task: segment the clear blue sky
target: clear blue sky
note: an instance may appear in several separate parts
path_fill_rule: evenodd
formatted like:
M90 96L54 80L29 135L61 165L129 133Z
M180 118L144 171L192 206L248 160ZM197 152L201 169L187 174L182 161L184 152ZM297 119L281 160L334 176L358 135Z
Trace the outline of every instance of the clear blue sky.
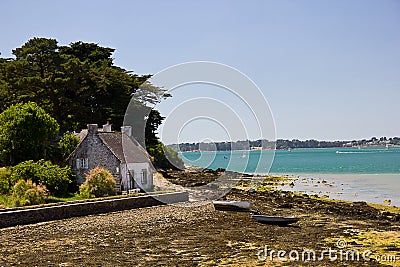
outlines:
M369 138L373 136L400 136L400 1L392 0L330 1L162 1L104 1L2 0L0 22L1 28L0 50L2 58L10 56L13 48L19 47L32 37L55 37L62 45L77 41L93 42L116 49L114 56L116 64L140 74L155 73L174 64L196 60L214 61L229 65L245 73L259 86L269 102L275 119L278 138L319 139L329 140Z

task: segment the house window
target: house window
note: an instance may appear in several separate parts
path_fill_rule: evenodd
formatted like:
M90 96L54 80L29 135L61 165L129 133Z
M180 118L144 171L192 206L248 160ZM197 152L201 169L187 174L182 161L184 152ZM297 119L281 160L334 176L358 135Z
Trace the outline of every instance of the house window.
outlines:
M141 183L143 184L147 184L147 169L142 169L141 176Z
M76 159L76 168L79 169L88 169L88 158L81 158L79 159L80 158Z
M82 164L82 168L84 169L88 169L88 158L84 158L82 159L81 160Z

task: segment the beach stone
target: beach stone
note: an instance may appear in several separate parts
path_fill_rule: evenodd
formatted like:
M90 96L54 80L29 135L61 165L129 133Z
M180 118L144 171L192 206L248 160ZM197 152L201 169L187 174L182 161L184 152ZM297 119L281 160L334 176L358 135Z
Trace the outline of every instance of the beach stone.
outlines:
M279 205L279 208L283 208L288 209L293 208L293 204L289 203L286 203Z
M256 193L256 189L252 188L251 188L247 190L247 193Z

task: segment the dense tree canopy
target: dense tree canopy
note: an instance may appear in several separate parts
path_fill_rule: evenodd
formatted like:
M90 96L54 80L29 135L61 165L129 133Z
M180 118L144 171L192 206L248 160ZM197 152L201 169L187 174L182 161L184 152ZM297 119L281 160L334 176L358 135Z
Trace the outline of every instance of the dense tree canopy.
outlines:
M74 135L74 134L67 131L63 136L58 143L60 151L61 157L62 155L62 160L65 162L78 145L80 141L80 139Z
M21 103L11 106L0 114L0 159L3 165L14 165L25 160L37 160L45 158L46 147L48 147L50 141L54 140L58 136L59 126L55 119L53 118L35 103L31 102L24 104Z
M157 111L151 111L151 107L163 97L168 97L163 89L146 82L152 75L138 75L114 65L112 55L114 49L100 46L94 43L75 42L65 46L59 46L57 40L48 38L32 38L20 47L11 51L16 58L0 58L0 113L10 106L31 101L36 103L59 122L61 132L83 129L89 123L96 123L101 125L108 121L117 129L123 124L125 113L129 103L131 103L129 111L134 114L133 118L135 122L133 129L143 130L135 133L135 137L143 144L146 140L146 148L150 151L155 151L162 146L156 135L156 130L161 123L163 119ZM21 159L17 159L15 154L1 153L7 164L12 164L29 159L36 160L44 156L41 149L38 155ZM60 151L49 151L55 163ZM153 156L159 157L163 151L157 151ZM66 151L62 151L64 159L70 148Z
M121 127L126 108L133 94L141 97L139 104L144 105L163 94L162 90L151 85L140 87L151 75L139 76L114 65L112 55L115 49L103 47L93 43L74 42L67 46L59 46L55 39L41 38L32 38L20 48L13 49L14 59L1 59L0 64L0 112L9 106L21 102L34 101L58 121L63 131L83 128L89 123L104 124L107 120L116 127Z

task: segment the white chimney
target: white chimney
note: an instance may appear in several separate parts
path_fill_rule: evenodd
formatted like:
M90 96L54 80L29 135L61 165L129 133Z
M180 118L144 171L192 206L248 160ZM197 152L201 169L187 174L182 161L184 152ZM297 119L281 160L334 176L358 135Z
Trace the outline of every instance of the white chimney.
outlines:
M124 135L125 134L130 137L132 136L132 127L130 126L123 126L121 127L121 131Z
M103 132L111 132L112 131L111 124L110 125L107 121L107 124L104 124L103 127Z

